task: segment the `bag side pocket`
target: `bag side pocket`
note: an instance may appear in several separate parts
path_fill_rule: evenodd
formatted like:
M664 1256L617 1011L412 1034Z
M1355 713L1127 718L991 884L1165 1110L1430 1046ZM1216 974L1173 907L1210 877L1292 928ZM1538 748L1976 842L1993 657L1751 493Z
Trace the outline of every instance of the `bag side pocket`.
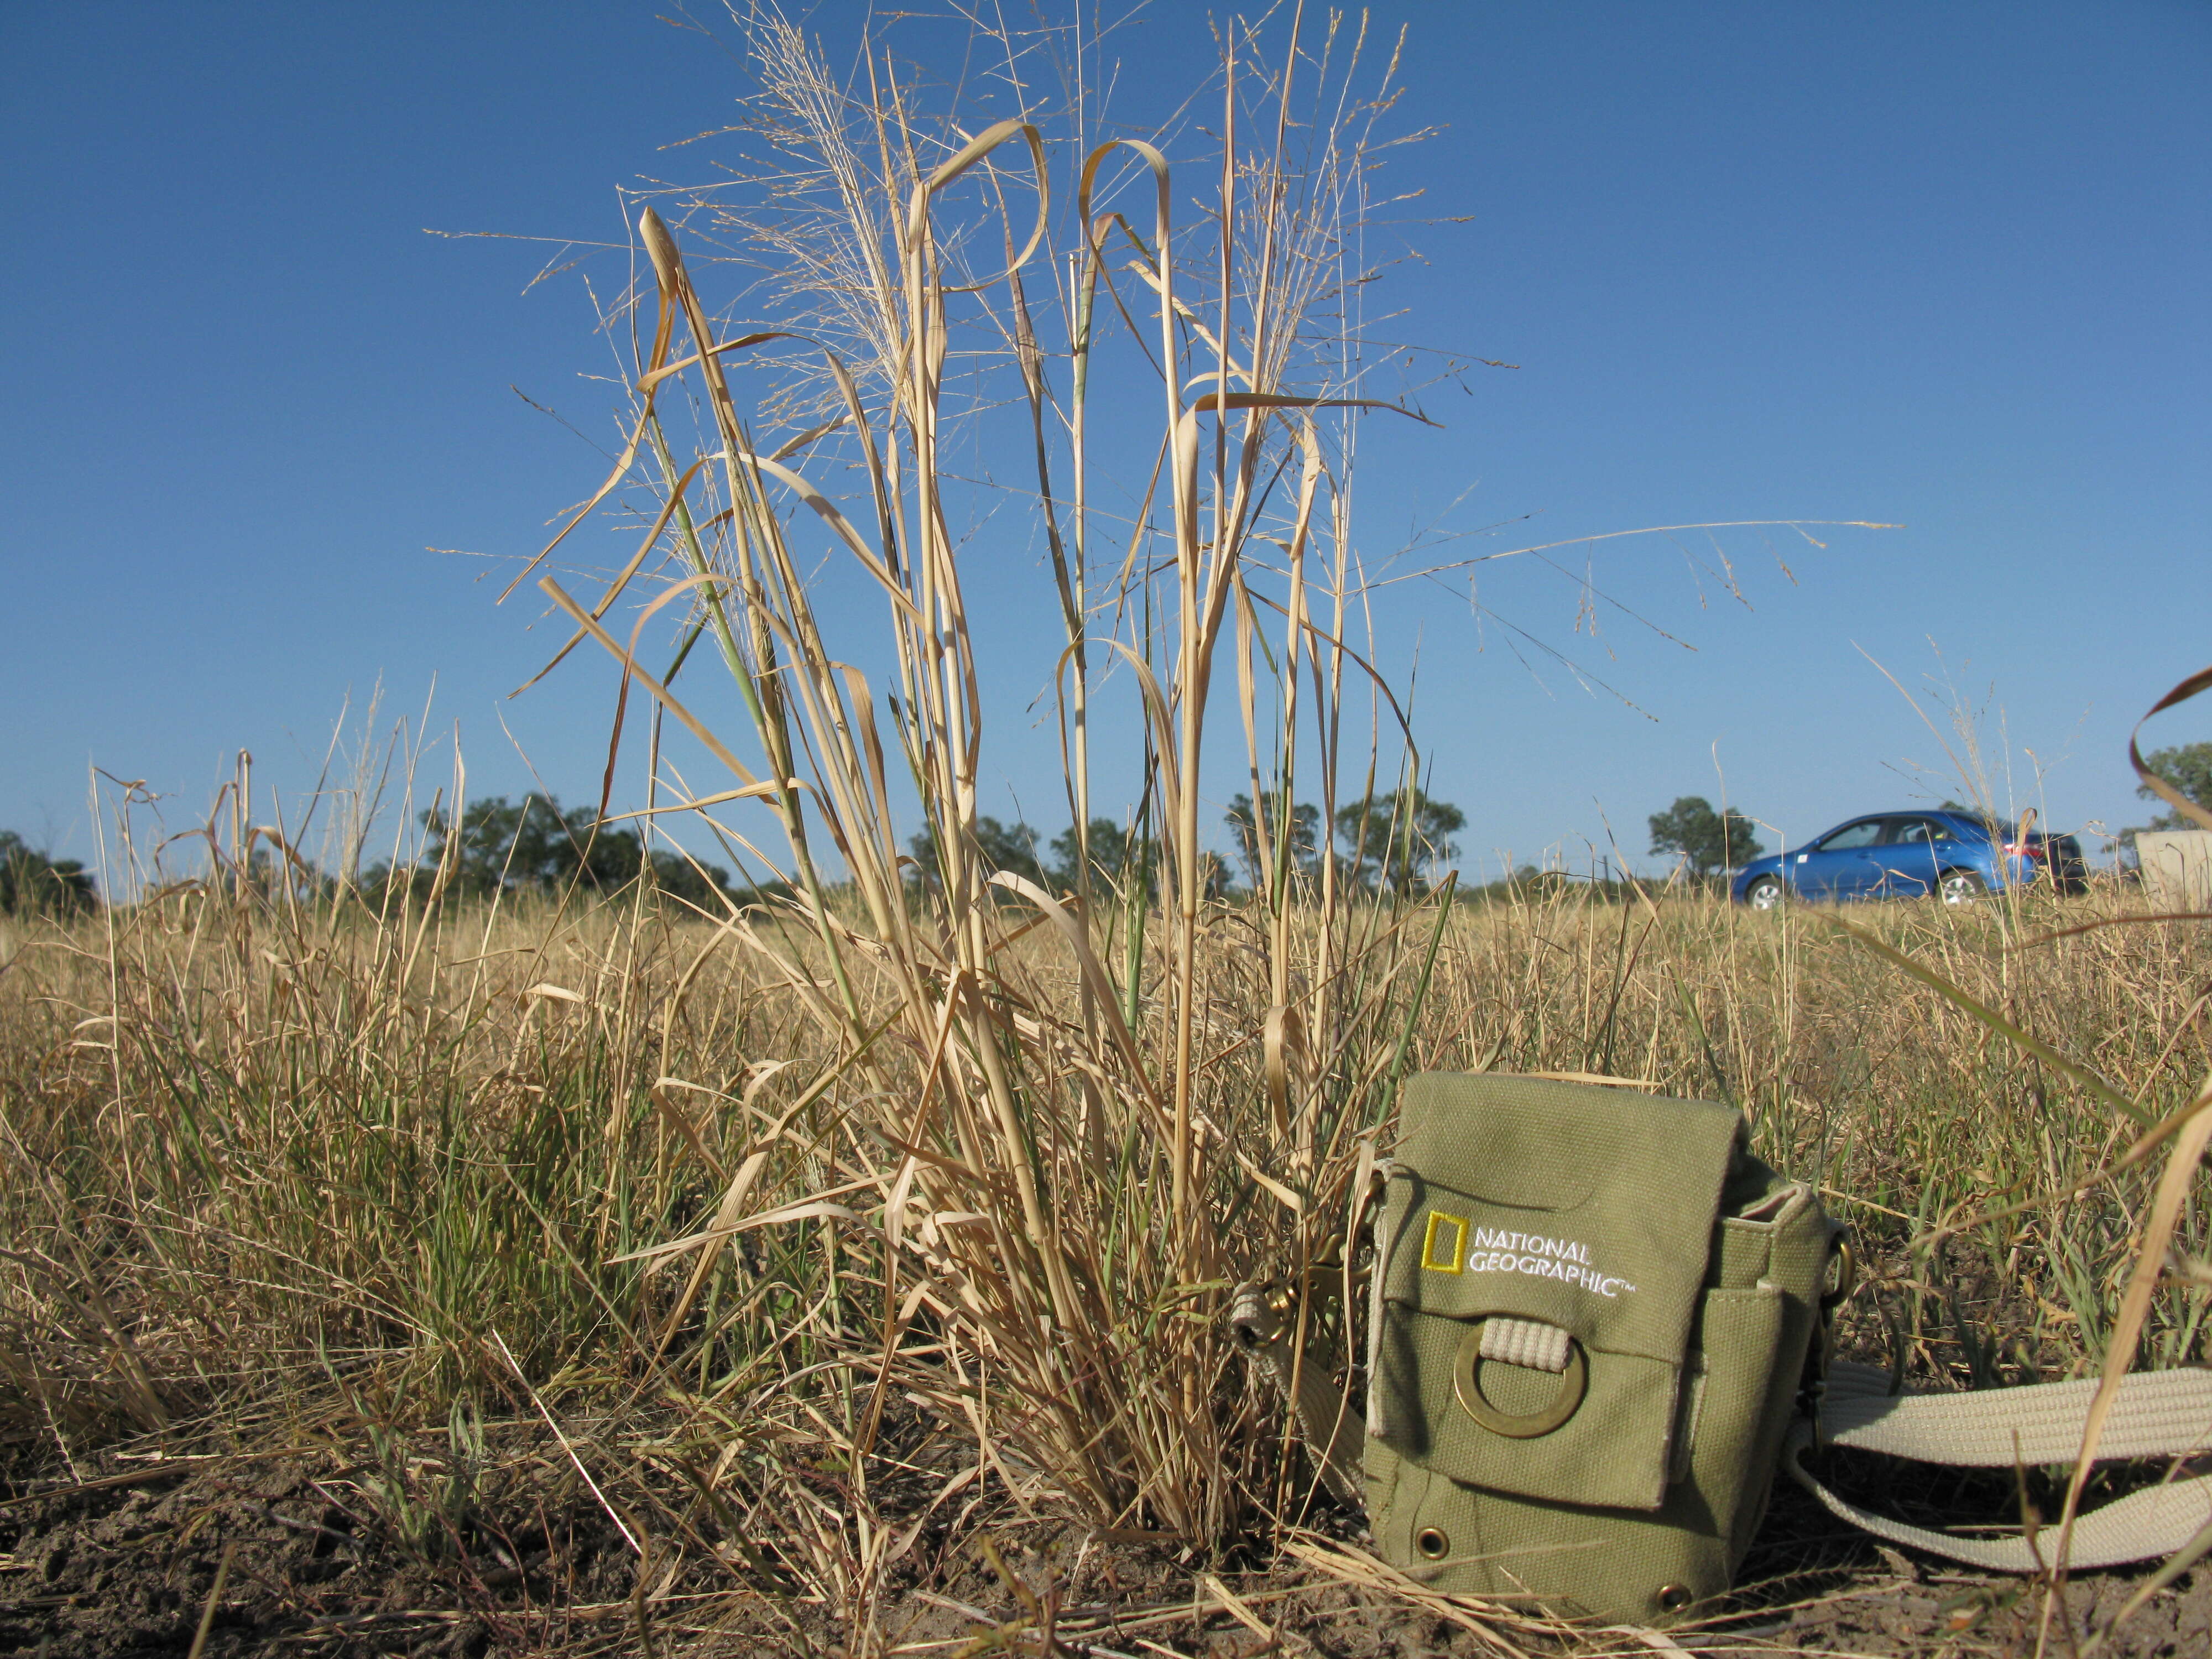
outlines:
M1703 1298L1698 1351L1704 1371L1683 1427L1688 1439L1686 1465L1684 1522L1718 1540L1731 1540L1750 1530L1747 1524L1763 1507L1772 1474L1771 1462L1759 1456L1789 1309L1783 1288L1770 1280L1747 1290L1713 1290Z

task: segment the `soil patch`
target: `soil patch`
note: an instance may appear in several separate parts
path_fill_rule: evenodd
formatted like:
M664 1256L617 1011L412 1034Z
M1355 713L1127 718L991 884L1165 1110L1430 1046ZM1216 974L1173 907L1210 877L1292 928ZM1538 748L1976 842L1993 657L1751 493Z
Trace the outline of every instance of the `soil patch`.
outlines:
M101 1469L101 1484L8 1498L0 1511L0 1655L68 1659L170 1659L187 1653L204 1617L207 1656L302 1655L313 1659L544 1654L852 1654L854 1633L820 1603L734 1589L729 1567L697 1560L657 1571L589 1499L548 1507L519 1490L441 1535L407 1543L326 1457ZM1077 1522L1006 1515L948 1550L873 1613L880 1645L927 1655L1055 1653L1091 1659L1147 1659L1164 1654L1235 1659L1285 1652L1348 1659L1498 1654L1498 1646L1437 1609L1286 1565L1247 1572L1181 1559L1143 1543L1103 1541ZM1747 1571L1745 1591L1675 1643L1706 1654L1829 1653L1888 1656L2032 1654L2044 1603L2035 1587L1887 1549L1836 1522L1802 1492L1784 1487ZM2212 1652L2212 1573L2199 1572L2135 1614L2106 1650L2117 1659L2162 1659ZM2063 1626L2080 1637L2105 1625L2135 1588L2138 1573L2087 1575L2067 1587ZM1626 1634L1512 1631L1508 1640L1534 1654L1652 1651Z

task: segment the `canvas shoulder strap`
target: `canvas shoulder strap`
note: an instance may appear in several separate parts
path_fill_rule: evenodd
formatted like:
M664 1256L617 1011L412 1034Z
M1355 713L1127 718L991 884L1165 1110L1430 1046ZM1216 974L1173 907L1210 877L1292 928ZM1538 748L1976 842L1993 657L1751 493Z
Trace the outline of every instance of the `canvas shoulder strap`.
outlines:
M1345 1390L1333 1380L1330 1359L1310 1339L1302 1364L1293 1350L1297 1318L1296 1300L1271 1284L1245 1283L1235 1287L1229 1324L1238 1346L1266 1370L1295 1410L1301 1436L1316 1455L1322 1480L1338 1500L1357 1506L1362 1503L1358 1478L1362 1419L1351 1409Z
M2071 1463L2079 1454L2087 1413L2099 1385L2095 1379L1959 1394L1890 1395L1886 1372L1841 1362L1831 1367L1821 1412L1819 1441L1918 1461L1963 1467L2004 1468ZM2075 1567L2104 1567L2170 1554L2212 1541L2212 1475L2172 1480L2131 1494L2076 1518L2068 1551ZM2212 1370L2184 1368L2130 1375L2122 1382L2098 1448L2099 1461L2187 1455L2212 1449ZM1815 1440L1812 1424L1799 1423L1784 1452L1785 1470L1838 1517L1884 1539L1988 1570L2030 1573L2047 1566L2048 1544L2039 1548L2021 1535L1975 1539L1911 1526L1853 1505L1819 1481L1801 1461Z
M2085 1420L2100 1384L2095 1378L1974 1392L1891 1395L1887 1372L1839 1361L1830 1368L1820 1420L1822 1442L1926 1462L1989 1468L2071 1463L2080 1450ZM2124 1379L2099 1441L2099 1460L2123 1460L2212 1450L2212 1370L2188 1367L2131 1375Z
M1310 1345L1302 1363L1294 1351L1298 1299L1271 1281L1238 1284L1232 1292L1228 1327L1237 1346L1267 1371L1293 1407L1301 1435L1317 1460L1323 1481L1340 1501L1364 1509L1359 1476L1364 1417L1352 1407L1345 1387L1334 1379L1332 1357ZM1362 1139L1344 1241L1343 1260L1352 1261L1390 1167L1389 1161L1375 1156L1372 1136ZM1318 1282L1310 1287L1326 1297L1332 1286Z

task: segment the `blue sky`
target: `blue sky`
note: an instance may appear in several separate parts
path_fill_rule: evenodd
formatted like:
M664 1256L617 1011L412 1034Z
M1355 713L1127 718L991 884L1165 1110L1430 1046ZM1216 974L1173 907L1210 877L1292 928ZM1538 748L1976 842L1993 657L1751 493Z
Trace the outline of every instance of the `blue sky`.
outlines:
M1576 584L1523 560L1485 571L1482 603L1598 673L1629 701L1592 691L1470 616L1464 582L1395 588L1379 619L1385 661L1419 668L1419 723L1437 792L1466 809L1468 860L1593 844L1642 855L1644 817L1686 792L1727 797L1798 840L1849 814L1955 791L1940 743L1898 690L1944 678L1978 709L1997 786L2063 825L2142 821L2124 753L2128 726L2168 685L2212 659L2205 540L2212 514L2212 8L2120 0L2103 5L1379 5L1378 20L1411 24L1406 118L1441 130L1397 163L1396 184L1421 191L1386 298L1398 337L1517 364L1424 396L1443 428L1367 429L1358 501L1363 544L1379 556L1420 526L1475 532L1442 556L1656 525L1767 519L1882 520L1901 530L1730 532L1747 608L1689 572L1682 538L1630 538L1558 556L1695 651L1602 610L1599 637L1577 632ZM175 828L202 811L240 747L268 785L307 787L342 707L383 684L386 720L434 695L433 726L459 729L471 793L596 793L613 688L596 662L506 702L548 649L536 608L492 599L550 520L596 483L609 403L579 273L528 288L544 246L426 235L425 229L621 240L617 186L692 164L662 146L731 119L743 69L722 46L637 4L0 7L0 201L9 394L0 404L0 825L83 857L89 768L148 781ZM996 752L1000 810L1056 831L1054 742L1018 708L1036 688L1014 673ZM1205 64L1203 14L1170 5L1122 31L1132 63ZM991 585L987 632L1052 627L1044 583ZM848 52L862 12L825 3L811 27ZM2154 744L2208 736L2192 704L2151 731Z

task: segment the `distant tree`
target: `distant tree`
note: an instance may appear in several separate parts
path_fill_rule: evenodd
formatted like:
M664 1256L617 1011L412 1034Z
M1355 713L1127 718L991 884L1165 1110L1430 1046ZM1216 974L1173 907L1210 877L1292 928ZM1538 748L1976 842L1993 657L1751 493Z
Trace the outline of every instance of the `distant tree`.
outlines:
M1763 849L1755 835L1753 822L1734 808L1717 813L1704 797L1679 797L1667 811L1650 817L1650 849L1654 854L1675 855L1686 860L1692 875L1707 879L1757 856Z
M21 915L36 914L66 915L88 911L98 906L98 896L93 878L79 860L52 859L29 847L15 832L0 830L0 914Z
M422 815L430 841L420 871L434 872L452 859L453 891L483 897L500 892L557 891L573 884L603 892L623 887L649 872L662 892L703 906L730 891L728 874L718 866L702 866L669 850L647 851L638 831L600 823L589 808L564 811L552 796L532 793L517 802L501 796L471 801L459 817L434 811Z
M1008 827L990 816L978 817L973 835L987 872L1008 871L1042 883L1047 873L1037 852L1037 835L1026 823L1018 821ZM930 890L937 887L943 878L934 826L926 826L908 839L908 848L917 867L914 878Z
M1241 793L1233 798L1224 818L1236 844L1237 860L1249 885L1258 890L1266 884L1261 866L1260 828L1267 828L1268 848L1277 859L1283 855L1283 826L1269 821L1267 815L1274 810L1273 800L1263 801L1256 811L1250 797ZM1291 870L1310 876L1316 867L1321 839L1320 809L1308 802L1293 805L1288 817L1288 840Z
M1024 822L1017 821L1012 826L1003 826L994 817L983 817L977 820L975 833L979 851L986 865L994 871L1007 871L1042 883L1046 872L1038 849L1038 835Z
M1139 884L1142 894L1148 898L1158 890L1163 848L1155 838L1139 835L1105 817L1091 819L1088 836L1094 891L1101 888L1127 896L1132 882ZM1073 825L1049 843L1054 860L1047 872L1053 884L1065 890L1077 886L1080 846ZM1230 873L1226 861L1210 851L1200 853L1200 886L1202 896L1209 899L1223 897L1230 888Z
M2148 770L2167 782L2195 804L2212 811L2212 742L2202 742L2154 750L2143 761ZM2203 827L2177 810L2160 814L2146 828L2154 830L2197 829ZM2163 800L2148 785L2138 785L2136 793L2143 799Z
M1358 884L1408 896L1426 890L1438 870L1457 858L1461 848L1449 837L1465 827L1465 814L1455 805L1431 798L1417 786L1410 785L1391 793L1369 797L1338 810L1335 824L1337 842Z
M1158 851L1153 842L1107 817L1092 817L1087 832L1093 881L1117 888L1127 876L1142 875L1149 884ZM1081 848L1073 825L1049 843L1054 860L1050 872L1055 883L1064 887L1077 886Z
M573 862L574 850L567 846L567 823L556 799L532 793L516 803L504 797L478 798L457 814L434 808L421 814L429 840L422 862L434 869L451 867L450 889L470 896L486 896L506 890L527 890L552 884L565 864Z

